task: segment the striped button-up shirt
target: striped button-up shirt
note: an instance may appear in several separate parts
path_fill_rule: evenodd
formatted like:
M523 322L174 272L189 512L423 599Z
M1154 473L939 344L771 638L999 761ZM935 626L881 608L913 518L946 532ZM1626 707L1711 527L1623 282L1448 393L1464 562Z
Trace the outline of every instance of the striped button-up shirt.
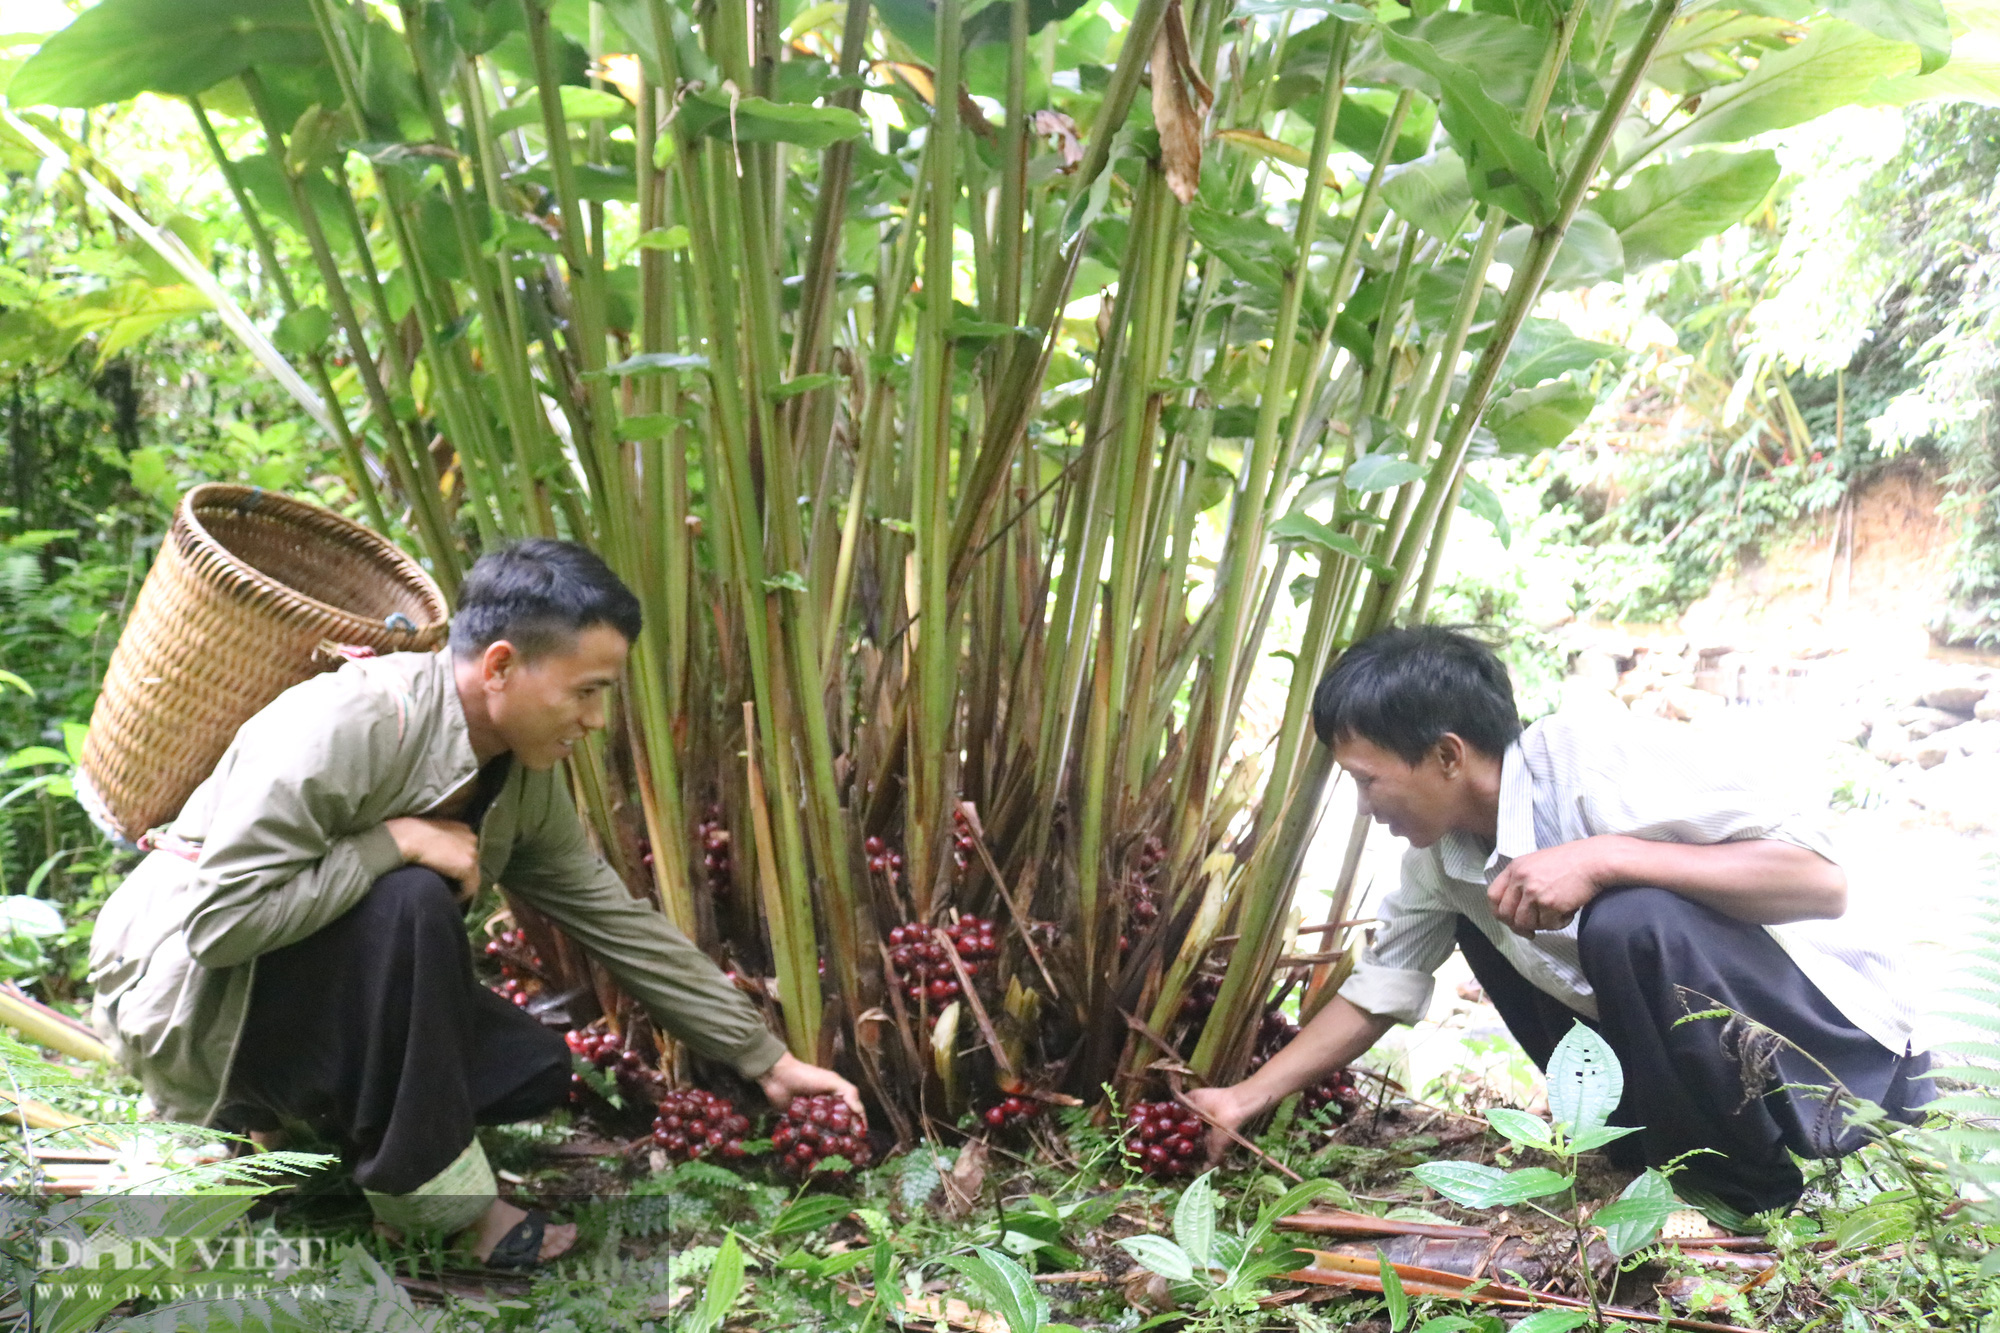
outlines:
M1686 727L1608 709L1558 713L1528 727L1503 758L1495 847L1489 853L1472 837L1452 832L1431 847L1406 852L1400 886L1381 903L1375 940L1339 993L1363 1011L1413 1024L1427 1012L1437 968L1452 955L1457 917L1468 917L1527 981L1589 1018L1597 1017L1596 999L1579 962L1577 921L1524 939L1496 919L1487 896L1488 885L1514 857L1597 835L1624 835L1691 845L1766 838L1785 841L1839 861L1824 827L1761 780L1754 766L1712 748ZM1915 1013L1908 976L1897 982L1895 957L1853 917L1765 926L1801 970L1855 1026L1895 1052L1910 1046Z

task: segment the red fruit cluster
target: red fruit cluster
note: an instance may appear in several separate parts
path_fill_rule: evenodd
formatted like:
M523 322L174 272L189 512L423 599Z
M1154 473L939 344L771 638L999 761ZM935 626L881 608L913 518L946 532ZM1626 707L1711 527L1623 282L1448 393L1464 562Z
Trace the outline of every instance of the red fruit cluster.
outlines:
M1252 1055L1248 1063L1249 1071L1254 1072L1291 1041L1298 1034L1298 1027L1279 1009L1273 1008L1265 1011L1259 1026Z
M1223 982L1223 977L1210 974L1198 974L1193 981L1183 1003L1180 1015L1197 1029L1206 1021L1216 1005Z
M483 955L498 966L500 980L491 988L517 1005L525 1006L539 986L540 963L521 928L513 927L488 940Z
M588 1028L572 1030L565 1034L565 1040L573 1054L613 1077L623 1095L637 1101L656 1101L663 1089L663 1080L651 1060L642 1050L626 1048L623 1037L602 1026L594 1025ZM571 1099L573 1104L582 1102L591 1092L590 1086L578 1075L572 1074Z
M1301 1110L1307 1114L1332 1108L1337 1119L1344 1121L1352 1116L1360 1106L1361 1098L1351 1070L1343 1067L1325 1079L1304 1089L1301 1095Z
M698 1089L666 1093L657 1103L658 1113L653 1123L652 1139L672 1160L683 1161L711 1154L727 1159L739 1159L746 1155L742 1140L751 1123L726 1098Z
M1007 1128L1023 1124L1038 1115L1043 1105L1034 1099L1009 1095L983 1113L983 1119L988 1126L995 1129Z
M910 923L892 928L889 934L890 959L905 987L905 994L913 1004L927 999L935 1012L963 992L944 945L920 924ZM999 955L992 921L966 915L945 930L970 975L977 975L983 963Z
M711 891L717 894L727 894L731 887L731 836L723 820L723 812L719 804L710 804L707 808L706 816L696 827L697 842L703 854L703 862L706 878Z
M864 843L867 867L871 873L887 877L892 884L900 877L905 861L900 851L893 849L880 837L869 836Z
M1192 1174L1200 1164L1197 1154L1206 1128L1198 1115L1190 1109L1171 1100L1137 1103L1127 1115L1125 1130L1125 1152L1135 1166L1158 1178Z
M866 1166L870 1159L863 1125L837 1095L826 1094L794 1098L786 1107L771 1135L772 1148L781 1154L782 1165L797 1175L810 1173L821 1159L838 1155L857 1167Z
M978 840L970 820L961 807L954 807L952 814L954 841L953 860L955 868L961 874L967 869L973 856L977 854Z

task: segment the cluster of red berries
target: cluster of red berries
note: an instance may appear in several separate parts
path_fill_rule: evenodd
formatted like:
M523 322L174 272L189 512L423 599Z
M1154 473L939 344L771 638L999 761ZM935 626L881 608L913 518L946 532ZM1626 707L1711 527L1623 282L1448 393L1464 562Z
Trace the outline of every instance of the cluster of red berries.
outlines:
M953 861L956 870L962 874L968 867L978 848L978 840L970 821L962 807L954 807L952 814L954 840Z
M587 1028L571 1030L565 1034L565 1041L574 1055L612 1077L623 1095L635 1101L656 1101L661 1094L664 1081L651 1060L640 1050L627 1048L622 1037L606 1027L595 1025ZM571 1100L574 1105L584 1103L592 1093L590 1086L579 1074L572 1074Z
M540 962L520 927L513 927L490 939L484 947L484 955L498 966L501 979L491 988L517 1005L525 1006L539 985Z
M1211 974L1198 974L1194 979L1183 1002L1180 1016L1191 1023L1197 1032L1212 1012L1218 1000L1223 981L1222 976Z
M1274 1007L1266 1010L1262 1017L1256 1036L1253 1051L1248 1063L1249 1072L1254 1072L1286 1046L1298 1034L1299 1028L1282 1011Z
M1336 1119L1344 1121L1351 1117L1361 1105L1361 1097L1351 1070L1343 1067L1324 1079L1304 1089L1301 1095L1301 1110L1307 1114L1332 1108Z
M856 1167L868 1166L870 1158L863 1125L837 1095L826 1094L793 1098L786 1107L771 1135L772 1148L780 1154L782 1165L798 1175L809 1174L824 1157L840 1156Z
M1137 926L1149 926L1158 918L1159 910L1154 886L1165 860L1165 846L1157 836L1147 835L1139 848L1135 873L1127 877L1122 886L1128 921ZM1119 945L1121 955L1130 951L1130 936L1120 934Z
M702 851L706 878L711 891L717 894L726 894L731 889L731 836L723 820L723 812L719 804L709 804L705 817L696 827L697 841Z
M904 859L900 851L893 849L880 836L871 836L863 841L867 867L871 873L887 876L892 884L900 877L904 864Z
M712 1153L726 1159L740 1159L746 1154L742 1141L751 1124L726 1098L698 1089L666 1093L657 1103L658 1113L653 1123L652 1141L672 1159L683 1162Z
M919 923L910 923L892 928L889 934L890 959L904 985L906 995L913 1004L927 998L935 1011L959 996L963 991L944 946ZM945 930L969 975L977 975L983 963L999 955L992 921L965 915Z
M1126 1117L1125 1151L1134 1166L1158 1178L1190 1174L1200 1165L1197 1154L1205 1132L1205 1125L1194 1111L1172 1100L1136 1103Z
M988 1126L995 1129L1007 1128L1023 1124L1040 1113L1043 1104L1033 1099L1014 1095L1009 1095L983 1113L983 1119Z

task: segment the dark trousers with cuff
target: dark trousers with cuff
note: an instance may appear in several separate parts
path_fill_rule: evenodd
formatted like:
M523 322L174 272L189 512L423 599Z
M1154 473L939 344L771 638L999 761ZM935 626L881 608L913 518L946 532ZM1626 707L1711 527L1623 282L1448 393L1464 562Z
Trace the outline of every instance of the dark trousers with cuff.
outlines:
M507 1123L537 1117L566 1102L572 1063L564 1039L477 981L462 916L449 881L424 867L405 866L379 878L357 906L305 940L258 957L251 998L221 1119L241 1129L272 1129L283 1120L301 1121L348 1151L357 1183L378 1193L407 1194L448 1167L472 1139L475 1125Z
M1928 1056L1894 1053L1847 1021L1762 927L1744 923L1666 890L1638 887L1608 891L1585 907L1579 929L1580 963L1597 999L1599 1018L1593 1023L1523 978L1468 918L1460 917L1456 939L1479 982L1524 1051L1545 1071L1554 1047L1578 1020L1596 1028L1618 1056L1625 1076L1624 1097L1611 1122L1642 1129L1606 1149L1621 1167L1660 1166L1696 1149L1712 1150L1687 1160L1675 1183L1706 1191L1744 1214L1791 1205L1804 1187L1793 1157L1830 1158L1859 1148L1869 1134L1847 1123L1829 1081L1904 1121L1915 1120L1914 1109L1932 1098ZM1721 1008L1750 1020L1707 1018L1675 1025L1687 1015Z

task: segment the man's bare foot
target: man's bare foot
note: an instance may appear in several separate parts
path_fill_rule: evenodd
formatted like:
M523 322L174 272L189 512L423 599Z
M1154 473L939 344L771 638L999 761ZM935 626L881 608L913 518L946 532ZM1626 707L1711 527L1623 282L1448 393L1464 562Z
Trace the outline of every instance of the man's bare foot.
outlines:
M489 1259L494 1249L505 1236L527 1217L527 1212L496 1198L478 1221L462 1235L462 1244L482 1263ZM549 1223L544 1229L538 1262L547 1262L569 1251L575 1245L577 1230L574 1224Z

